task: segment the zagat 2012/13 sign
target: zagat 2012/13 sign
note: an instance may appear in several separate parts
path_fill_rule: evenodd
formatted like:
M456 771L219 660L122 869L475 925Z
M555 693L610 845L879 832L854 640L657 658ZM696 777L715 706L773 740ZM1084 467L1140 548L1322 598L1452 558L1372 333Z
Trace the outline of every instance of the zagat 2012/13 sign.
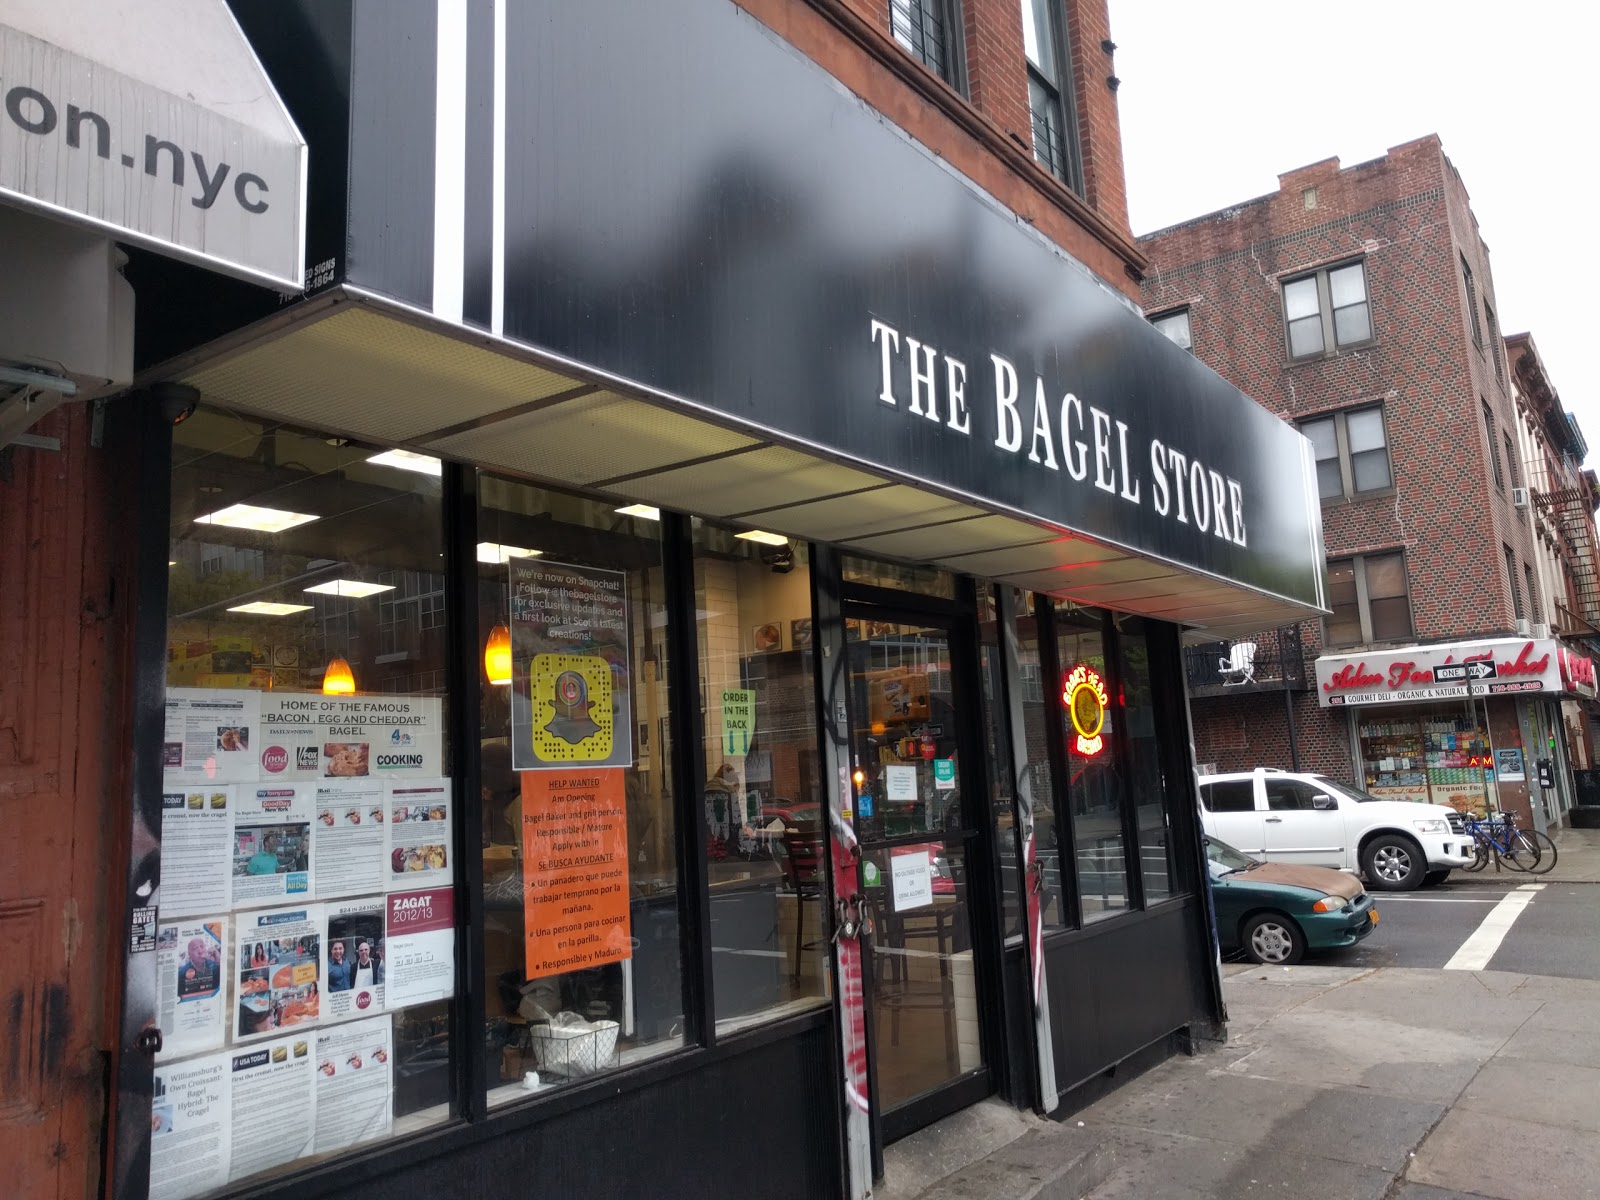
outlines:
M1001 450L1074 482L1092 486L1133 506L1148 504L1158 516L1243 548L1249 545L1242 484L1176 447L1152 437L1144 448L1130 444L1128 424L1107 410L1068 391L1057 398L1040 375L1034 377L1031 389L1025 387L1013 361L997 353L989 354L987 402L973 407L968 398L969 375L966 363L876 319L870 319L870 337L880 351L881 384L877 399L890 407L902 407L894 385L896 358L903 355L909 367L910 385L905 411L962 436L973 437L974 411L982 413L986 426L979 434Z
M1100 675L1085 664L1077 664L1063 682L1062 698L1077 736L1075 746L1079 753L1091 757L1099 754L1104 748L1103 729L1108 696Z

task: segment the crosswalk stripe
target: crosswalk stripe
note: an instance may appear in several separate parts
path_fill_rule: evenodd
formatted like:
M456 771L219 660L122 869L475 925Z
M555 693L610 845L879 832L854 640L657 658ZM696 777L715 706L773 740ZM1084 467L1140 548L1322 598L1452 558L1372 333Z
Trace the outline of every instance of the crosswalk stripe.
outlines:
M1476 971L1485 969L1520 914L1534 899L1536 892L1544 888L1544 884L1523 884L1515 891L1508 894L1486 915L1483 921L1458 949L1443 969Z

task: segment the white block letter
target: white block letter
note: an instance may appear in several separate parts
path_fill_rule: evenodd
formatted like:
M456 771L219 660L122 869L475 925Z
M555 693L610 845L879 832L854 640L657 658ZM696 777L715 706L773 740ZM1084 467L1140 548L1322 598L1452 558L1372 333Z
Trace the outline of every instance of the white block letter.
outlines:
M892 391L892 354L898 350L900 337L899 332L874 318L871 322L871 339L876 342L881 340L881 388L878 399L891 406L898 406Z
M1013 453L1019 451L1022 441L1022 428L1017 406L1018 381L1014 366L1001 356L991 353L995 376L995 398L997 427L996 446Z

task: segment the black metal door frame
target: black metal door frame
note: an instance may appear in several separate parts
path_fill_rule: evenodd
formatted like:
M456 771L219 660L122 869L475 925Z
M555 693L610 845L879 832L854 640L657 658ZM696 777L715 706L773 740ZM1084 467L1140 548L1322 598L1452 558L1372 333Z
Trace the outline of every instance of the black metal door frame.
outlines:
M886 1113L878 1100L877 1049L880 1044L872 1006L872 939L868 938L863 978L868 1035L873 1176L882 1177L883 1147L951 1113L982 1100L1001 1088L1005 1058L1003 1050L1002 937L997 854L987 804L990 774L997 766L988 762L979 722L983 719L974 587L970 579L962 579L955 601L859 585L845 584L842 619L871 620L938 629L949 639L952 696L962 698L954 735L966 782L962 786L963 830L939 833L939 839L961 842L966 861L968 918L973 947L975 992L983 1066ZM862 839L861 852L919 840L918 837ZM854 687L846 689L853 709L857 702ZM853 735L848 751L853 771L855 748ZM851 712L851 728L856 728L858 714Z

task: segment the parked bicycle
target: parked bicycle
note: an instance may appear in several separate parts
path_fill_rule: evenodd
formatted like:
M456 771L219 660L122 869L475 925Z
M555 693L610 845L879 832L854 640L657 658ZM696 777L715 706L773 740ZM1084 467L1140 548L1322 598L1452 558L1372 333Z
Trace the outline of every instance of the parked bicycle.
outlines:
M1474 861L1462 868L1468 871L1482 870L1491 860L1515 870L1535 874L1545 874L1555 866L1557 855L1555 845L1548 836L1537 831L1517 829L1513 814L1496 812L1481 820L1471 813L1464 814L1466 833L1474 839L1475 853Z

